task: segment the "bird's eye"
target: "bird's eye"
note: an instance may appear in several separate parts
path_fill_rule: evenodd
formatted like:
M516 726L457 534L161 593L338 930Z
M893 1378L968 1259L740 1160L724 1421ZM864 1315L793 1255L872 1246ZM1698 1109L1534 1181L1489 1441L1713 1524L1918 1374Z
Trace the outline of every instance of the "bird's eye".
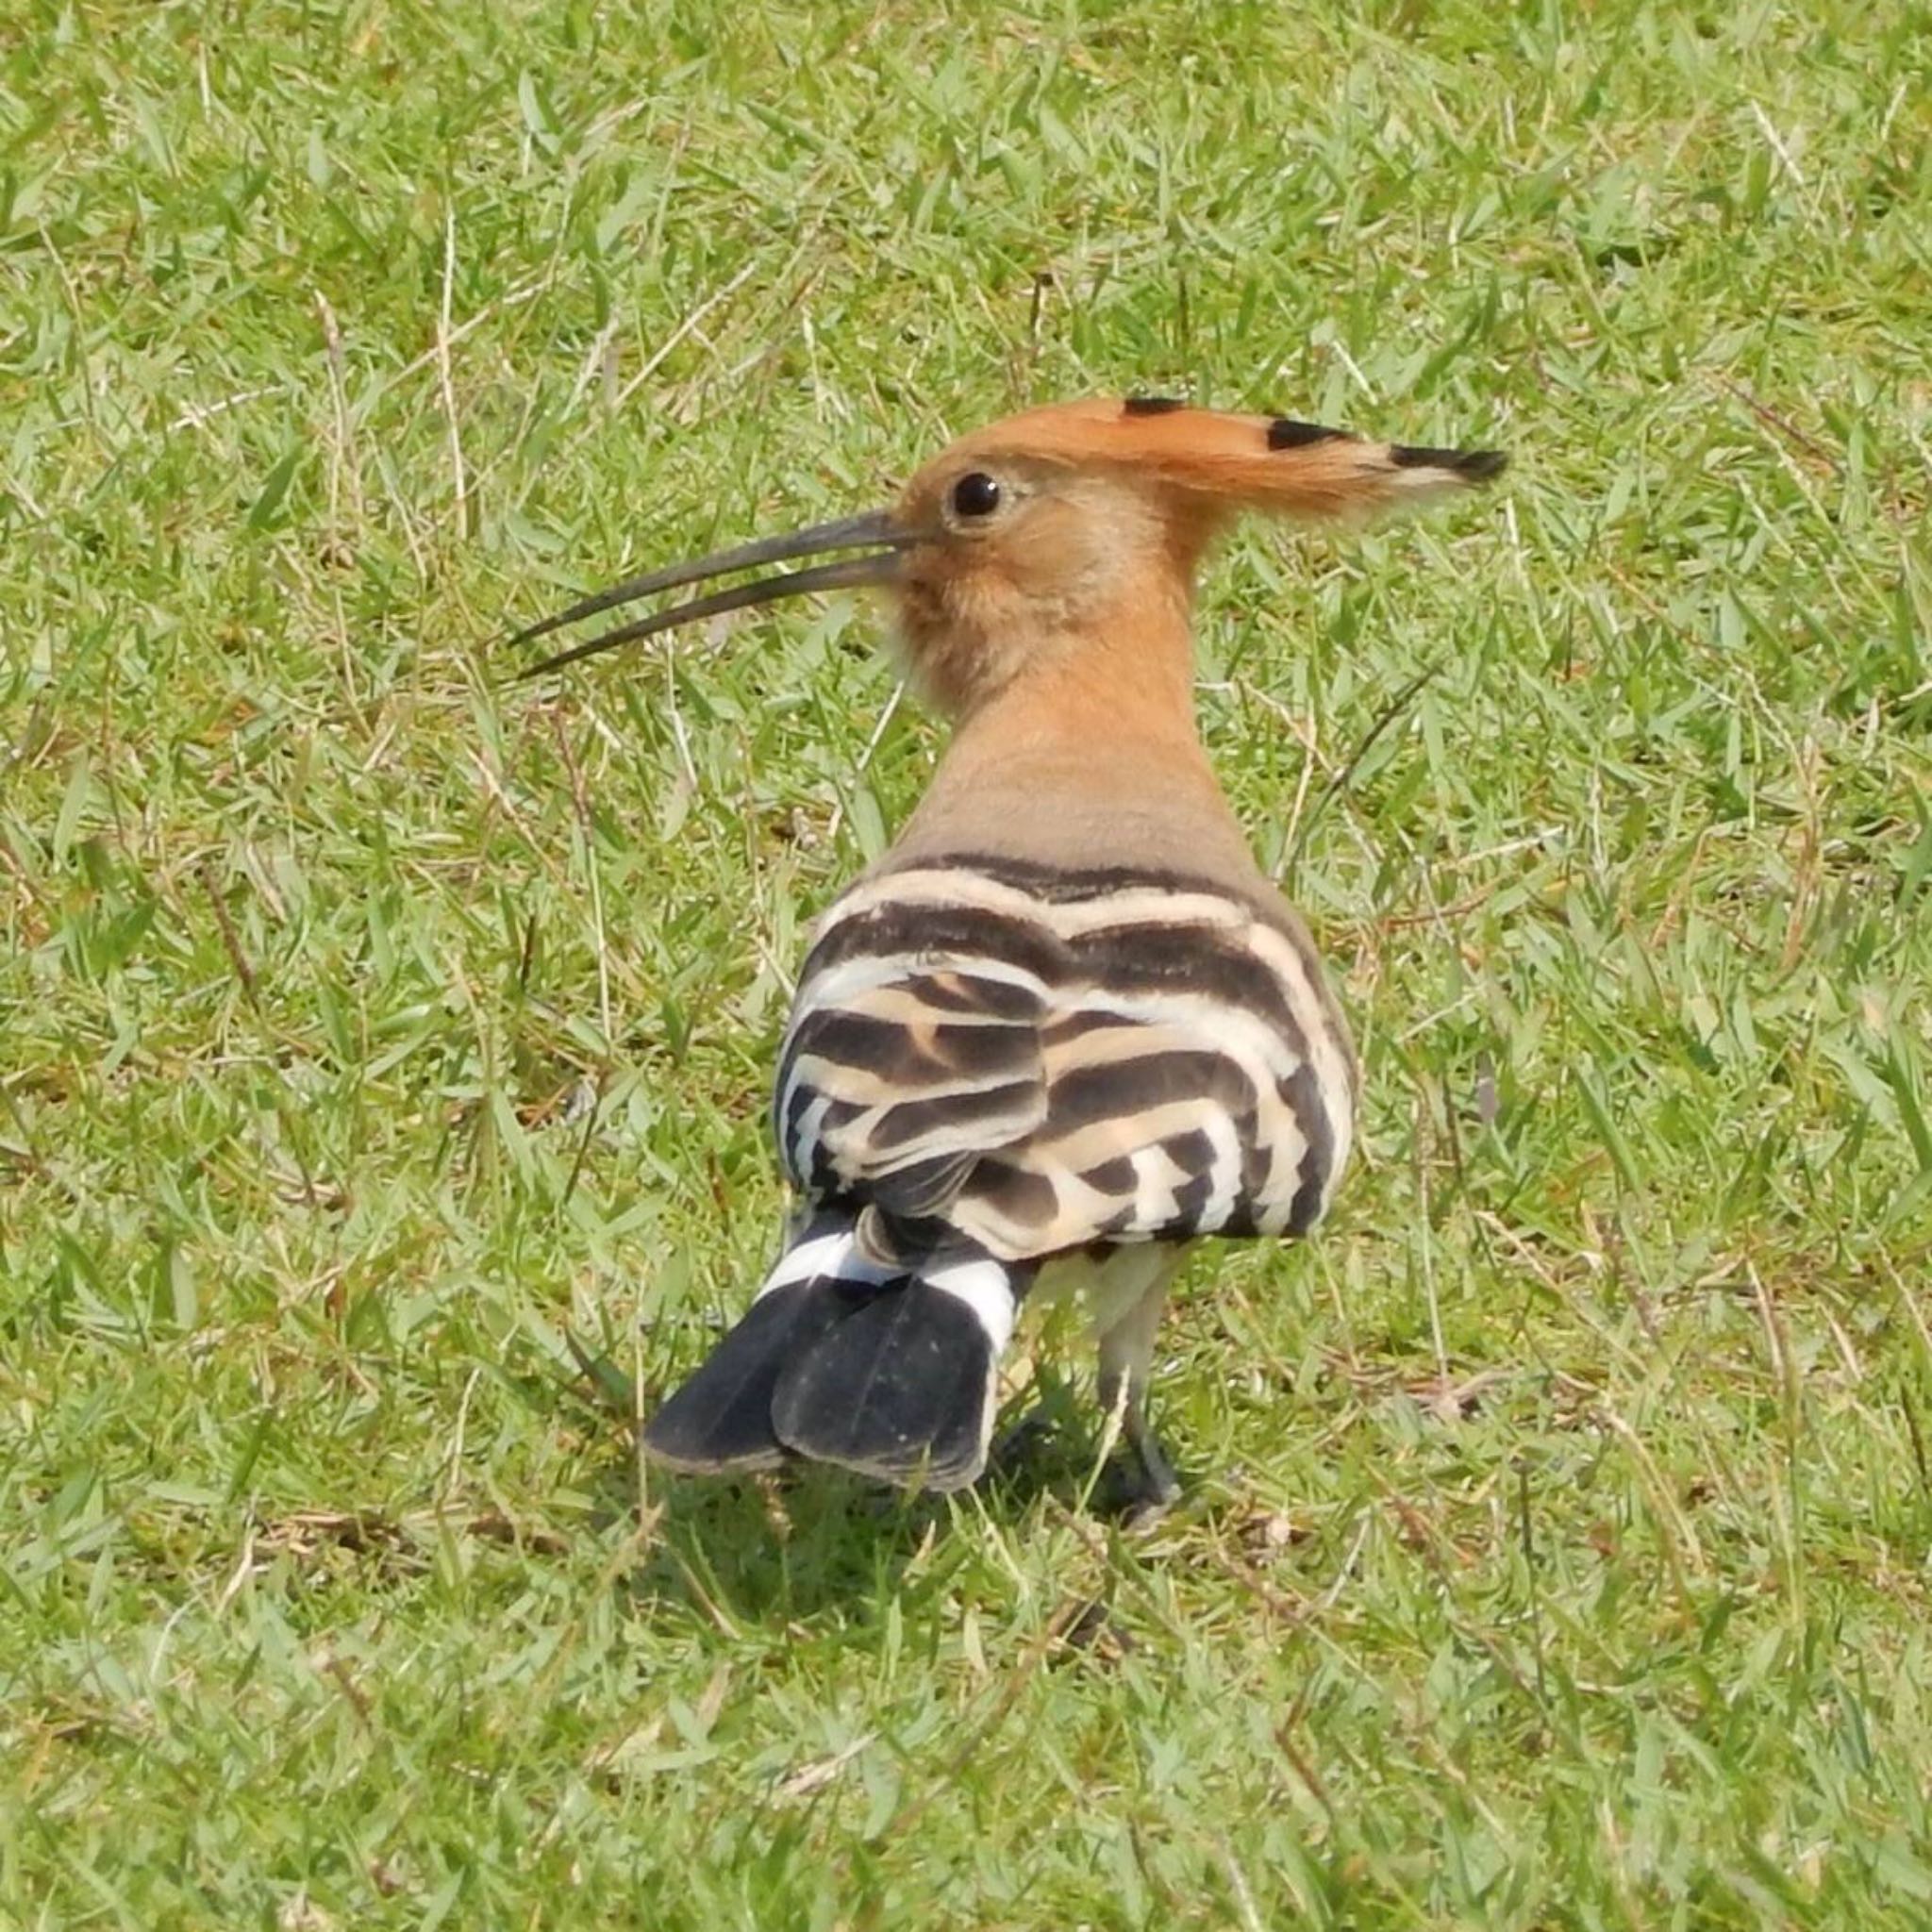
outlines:
M956 483L951 493L951 505L956 514L963 518L977 519L991 515L1000 506L1003 494L1000 484L995 478L984 473L969 473Z

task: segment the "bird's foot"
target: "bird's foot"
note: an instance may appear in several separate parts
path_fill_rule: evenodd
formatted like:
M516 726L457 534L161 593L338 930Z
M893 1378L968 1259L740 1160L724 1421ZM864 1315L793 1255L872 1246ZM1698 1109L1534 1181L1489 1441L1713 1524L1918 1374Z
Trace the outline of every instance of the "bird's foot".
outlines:
M1182 1483L1153 1431L1143 1422L1127 1427L1122 1453L1111 1467L1108 1498L1124 1527L1139 1534L1154 1527L1182 1496Z

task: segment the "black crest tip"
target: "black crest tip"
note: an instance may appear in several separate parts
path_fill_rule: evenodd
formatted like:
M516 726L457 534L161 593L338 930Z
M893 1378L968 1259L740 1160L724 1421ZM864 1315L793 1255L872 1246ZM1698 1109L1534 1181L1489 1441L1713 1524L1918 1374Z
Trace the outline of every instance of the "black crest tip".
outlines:
M1123 414L1130 418L1162 415L1177 411L1189 407L1182 399L1160 396L1137 395L1125 398L1123 404Z
M1334 440L1347 440L1347 432L1286 417L1277 417L1270 423L1267 433L1267 446L1272 451L1282 451L1305 447Z
M1501 475L1507 466L1508 458L1505 452L1491 450L1462 451L1424 446L1391 445L1389 453L1391 461L1400 468L1431 468L1448 471L1471 482L1487 482Z

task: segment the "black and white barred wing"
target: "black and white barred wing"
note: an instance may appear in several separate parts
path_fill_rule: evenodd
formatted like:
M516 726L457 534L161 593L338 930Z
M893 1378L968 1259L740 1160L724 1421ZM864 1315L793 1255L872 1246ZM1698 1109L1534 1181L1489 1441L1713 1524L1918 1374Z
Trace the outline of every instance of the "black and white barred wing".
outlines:
M791 1182L811 1197L856 1194L893 1214L919 1217L944 1208L983 1155L1023 1139L1045 1119L1048 1106L1041 1025L1048 1008L1042 981L994 958L929 966L903 954L865 955L808 967L781 1059L775 1103L780 1150Z
M780 1069L776 1104L779 1141L791 1179L811 1197L847 1196L893 1223L938 1217L946 1234L1007 1259L1035 1258L1104 1241L1305 1231L1319 1215L1347 1149L1353 1082L1348 1052L1305 942L1217 891L1119 880L1055 881L1050 893L968 867L935 867L870 880L832 908L808 963Z

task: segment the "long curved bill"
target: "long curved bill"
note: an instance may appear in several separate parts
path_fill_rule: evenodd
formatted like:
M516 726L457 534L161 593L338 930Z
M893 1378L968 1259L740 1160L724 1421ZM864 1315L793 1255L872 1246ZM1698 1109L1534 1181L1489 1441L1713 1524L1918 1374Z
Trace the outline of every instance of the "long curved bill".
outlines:
M639 575L593 595L511 636L511 645L526 643L583 619L669 590L739 571L835 550L867 548L874 553L768 576L690 599L550 656L518 675L525 679L649 637L679 625L816 591L892 582L899 569L898 553L919 540L895 526L888 511L876 511L818 525Z

